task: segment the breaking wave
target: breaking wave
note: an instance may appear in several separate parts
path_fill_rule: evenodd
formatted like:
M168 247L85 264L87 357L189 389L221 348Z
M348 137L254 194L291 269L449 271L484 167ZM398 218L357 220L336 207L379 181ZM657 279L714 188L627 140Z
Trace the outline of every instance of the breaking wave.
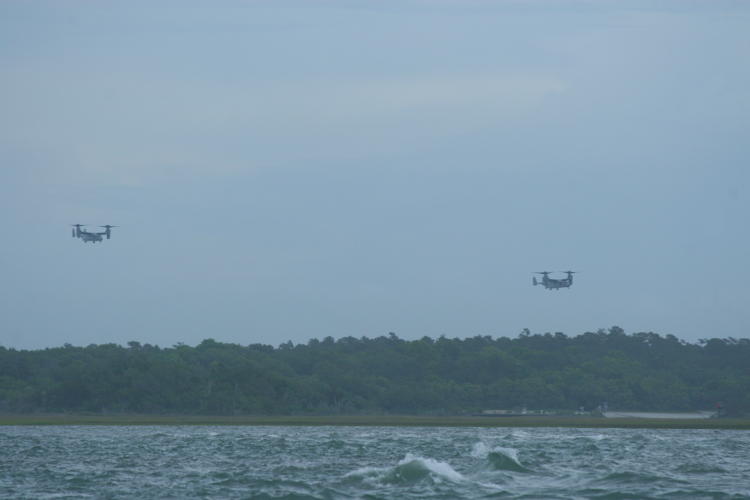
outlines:
M451 467L448 463L429 458L422 457L411 454L407 454L396 466L383 468L371 467L365 467L346 474L345 479L360 480L364 482L378 482L390 484L404 484L409 485L424 482L435 484L446 482L460 482L465 480L464 476Z
M494 470L498 470L518 472L529 472L529 470L521 464L518 458L518 451L513 448L499 447L499 446L491 448L483 442L474 443L471 454L473 457L485 460L490 468Z

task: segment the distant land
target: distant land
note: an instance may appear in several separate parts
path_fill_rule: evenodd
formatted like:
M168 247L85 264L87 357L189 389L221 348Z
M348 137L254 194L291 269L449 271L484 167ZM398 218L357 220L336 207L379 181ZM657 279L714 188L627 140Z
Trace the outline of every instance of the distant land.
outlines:
M311 419L334 422L333 418L387 422L394 419L440 419L446 425L458 421L481 425L537 425L532 417L492 417L487 414L534 415L556 425L591 423L595 426L619 426L612 423L640 420L601 418L604 413L630 412L697 413L722 417L675 424L677 417L655 425L709 426L750 415L750 339L713 338L694 343L650 332L628 334L618 327L569 337L561 333L533 334L526 332L515 338L480 336L461 339L444 337L403 340L394 334L373 338L312 339L305 344L284 343L276 347L261 344L237 345L208 339L193 347L181 344L165 348L131 341L127 346L112 344L61 347L30 351L0 347L0 412L3 423L17 418L29 422L41 415L62 414L68 416L40 417L43 421L89 418L117 423L118 419L167 419L217 417L221 416L260 422L266 418Z

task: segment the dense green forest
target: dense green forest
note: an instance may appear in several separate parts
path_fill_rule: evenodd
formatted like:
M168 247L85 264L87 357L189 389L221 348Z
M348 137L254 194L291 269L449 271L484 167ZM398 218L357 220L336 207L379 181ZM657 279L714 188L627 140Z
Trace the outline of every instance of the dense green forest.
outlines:
M750 339L710 339L694 344L652 333L627 334L617 327L570 337L561 333L533 335L526 331L516 338L481 336L463 339L450 338L403 340L392 334L376 338L314 339L305 344L284 343L277 347L259 344L241 345L205 340L195 347L180 344L167 348L131 342L126 346L111 344L26 351L0 347L0 412L122 412L212 414L466 414L488 409L522 408L559 410L592 409L605 402L610 409L653 410L681 410L712 409L720 401L731 415L750 414Z

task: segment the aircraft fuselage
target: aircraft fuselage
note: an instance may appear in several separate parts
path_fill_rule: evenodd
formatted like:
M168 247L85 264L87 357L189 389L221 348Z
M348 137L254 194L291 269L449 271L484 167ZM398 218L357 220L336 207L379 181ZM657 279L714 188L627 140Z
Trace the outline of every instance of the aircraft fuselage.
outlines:
M573 280L572 272L568 272L568 278L558 279L549 278L547 272L539 273L542 274L542 278L539 282L535 277L533 280L533 285L542 285L545 289L552 290L552 289L557 290L561 288L568 288L572 286Z
M99 242L103 241L101 235L95 233L81 232L80 236L79 237L85 242Z

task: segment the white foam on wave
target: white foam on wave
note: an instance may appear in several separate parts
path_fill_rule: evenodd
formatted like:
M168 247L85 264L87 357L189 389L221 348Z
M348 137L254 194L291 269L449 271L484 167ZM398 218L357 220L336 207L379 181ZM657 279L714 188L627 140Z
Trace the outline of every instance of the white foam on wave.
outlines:
M407 454L398 464L399 466L410 465L417 465L423 467L435 476L455 482L459 482L464 480L464 476L451 467L447 462L443 462L430 458L426 458L410 454Z
M471 455L474 458L482 459L486 458L490 451L489 447L485 443L480 441L474 444L472 448Z
M443 481L458 482L465 481L464 476L451 467L448 463L408 453L394 467L378 467L368 466L359 468L344 475L344 478L359 480L369 483L376 482L407 482L418 481L424 478L428 477L433 481L438 483Z
M518 449L498 446L490 448L486 443L480 441L474 444L472 448L471 455L473 458L486 459L490 453L501 453L521 466L518 456Z
M528 439L532 437L532 434L525 430L513 429L510 434L511 438L517 439L524 440Z
M518 452L515 448L498 447L494 447L492 451L494 452L501 453L512 460L519 465L521 465L518 456Z
M518 449L500 446L491 446L481 441L474 444L471 451L471 457L485 461L489 467L496 470L500 470L518 472L527 472L528 470L520 461L518 455Z
M380 475L386 472L389 468L382 468L378 467L366 466L347 473L344 476L344 478L350 478L367 477Z

